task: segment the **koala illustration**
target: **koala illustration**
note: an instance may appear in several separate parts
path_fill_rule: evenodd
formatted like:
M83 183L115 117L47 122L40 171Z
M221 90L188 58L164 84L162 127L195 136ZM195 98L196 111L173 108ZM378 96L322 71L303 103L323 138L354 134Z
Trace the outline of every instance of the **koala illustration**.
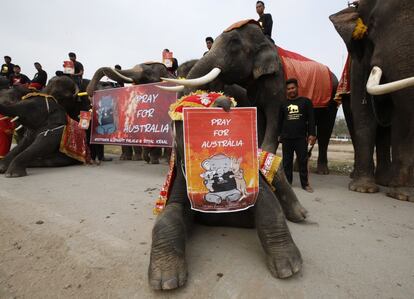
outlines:
M205 172L201 175L204 179L204 183L206 187L209 191L205 196L205 200L212 203L219 204L224 200L231 201L231 202L239 200L242 194L237 188L236 180L233 172L231 168L231 159L223 154L217 154L203 161L201 165ZM205 179L208 175L209 179Z
M199 175L204 179L204 184L209 191L212 192L214 191L213 187L212 187L214 182L213 179L215 172L213 171L207 171Z

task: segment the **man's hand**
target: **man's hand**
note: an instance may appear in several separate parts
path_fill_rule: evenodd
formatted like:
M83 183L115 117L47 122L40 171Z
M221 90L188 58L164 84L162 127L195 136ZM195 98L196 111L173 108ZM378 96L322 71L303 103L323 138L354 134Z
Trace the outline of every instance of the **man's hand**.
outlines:
M310 135L308 138L308 144L313 145L316 143L316 136Z

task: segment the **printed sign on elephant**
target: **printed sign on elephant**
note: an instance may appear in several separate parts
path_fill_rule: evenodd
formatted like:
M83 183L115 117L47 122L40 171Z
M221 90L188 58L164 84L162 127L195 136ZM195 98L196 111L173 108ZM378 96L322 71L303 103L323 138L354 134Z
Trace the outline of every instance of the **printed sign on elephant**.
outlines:
M93 106L91 136L91 143L126 145L157 147L172 147L171 120L168 114L169 106L176 101L176 93L167 92L159 89L154 85L163 85L166 83L155 83L151 84L137 85L121 88L101 90L96 91L93 96Z
M185 167L187 182L187 192L191 203L192 209L204 212L214 213L223 212L233 212L247 209L255 204L258 192L258 162L257 153L258 145L257 141L256 108L232 108L229 113L220 108L183 108L185 156Z

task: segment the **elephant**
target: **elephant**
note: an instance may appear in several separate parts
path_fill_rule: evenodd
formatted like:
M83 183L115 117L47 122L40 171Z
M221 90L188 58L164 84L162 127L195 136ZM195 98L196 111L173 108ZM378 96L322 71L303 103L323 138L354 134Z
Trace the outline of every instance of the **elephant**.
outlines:
M174 121L175 143L174 149L176 154L175 163L176 176L172 184L171 194L164 210L157 218L152 233L152 240L150 261L148 273L150 286L156 290L166 290L173 289L183 286L187 279L187 266L185 258L185 249L186 233L190 230L193 223L197 222L208 225L229 226L251 228L256 227L261 242L267 257L267 265L273 276L280 278L287 278L300 271L302 263L302 257L290 234L285 218L295 222L303 221L306 216L306 211L301 205L283 173L283 167L279 167L272 184L276 189L275 193L260 174L260 188L258 198L255 206L245 211L221 214L207 214L191 210L187 194L185 174L182 166L184 158L183 126L182 121ZM226 97L220 97L215 101L215 105L222 108L226 111L230 111L231 101Z
M97 87L99 81L104 75L117 82L122 83L144 84L151 83L160 82L162 77L175 78L162 63L150 62L139 64L130 69L119 70L108 67L99 68L95 73L91 81L86 90L89 96L92 96ZM147 162L153 164L159 164L159 158L161 157L162 149L157 147L150 148L148 147L142 147L142 158ZM133 160L139 160L139 147L134 147L135 155L132 157L132 153L128 149L120 158L128 160L130 156Z
M223 91L226 85L230 86L236 84L246 90L249 106L256 106L258 110L258 126L259 144L264 150L274 153L278 146L278 125L279 109L282 102L286 101L285 73L283 68L281 59L275 46L262 32L260 26L255 20L246 21L240 26L234 29L227 30L217 37L210 51L193 66L186 80L164 78L164 80L188 87L183 91L183 95L198 89L214 91ZM326 108L314 108L319 149L318 166L318 172L322 174L328 174L327 148L337 114L337 104L333 99L338 81L335 75L330 71L333 87L332 98Z
M330 16L335 28L344 41L352 60L351 67L351 111L354 130L355 166L354 176L349 185L349 189L357 192L372 193L380 191L377 184L384 182L392 188L386 195L397 199L413 201L414 171L414 107L412 103L414 96L413 60L414 38L410 30L414 25L414 6L410 0L395 1L362 0L341 11ZM374 145L377 145L377 163L376 168L373 159Z
M6 177L19 177L27 175L26 167L52 167L80 164L80 162L60 152L59 148L64 127L66 124L66 110L72 107L77 100L78 88L72 80L66 77L53 77L42 91L47 97L37 94L25 100L21 100L22 97L33 91L25 87L14 87L0 92L0 114L14 118L18 116L18 122L26 128L23 139L0 161L0 173L5 173Z

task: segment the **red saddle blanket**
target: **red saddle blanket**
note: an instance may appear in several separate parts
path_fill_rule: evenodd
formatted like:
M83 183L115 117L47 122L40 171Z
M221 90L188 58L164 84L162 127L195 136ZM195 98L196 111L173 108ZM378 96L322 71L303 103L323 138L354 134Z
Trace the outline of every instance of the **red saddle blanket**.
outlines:
M284 49L280 47L277 47L278 53L281 58L285 74L285 79L292 78L298 79L299 87L299 95L311 99L314 108L327 107L332 96L333 88L331 73L328 67L322 64L307 58L301 55Z
M67 124L63 132L59 151L66 155L83 163L90 161L88 147L86 143L86 135L85 130L79 128L79 123L67 116Z
M10 122L10 119L2 119L4 120L0 120L0 158L2 158L9 152L12 140L13 133L14 127L14 123ZM0 119L4 116L0 114Z

